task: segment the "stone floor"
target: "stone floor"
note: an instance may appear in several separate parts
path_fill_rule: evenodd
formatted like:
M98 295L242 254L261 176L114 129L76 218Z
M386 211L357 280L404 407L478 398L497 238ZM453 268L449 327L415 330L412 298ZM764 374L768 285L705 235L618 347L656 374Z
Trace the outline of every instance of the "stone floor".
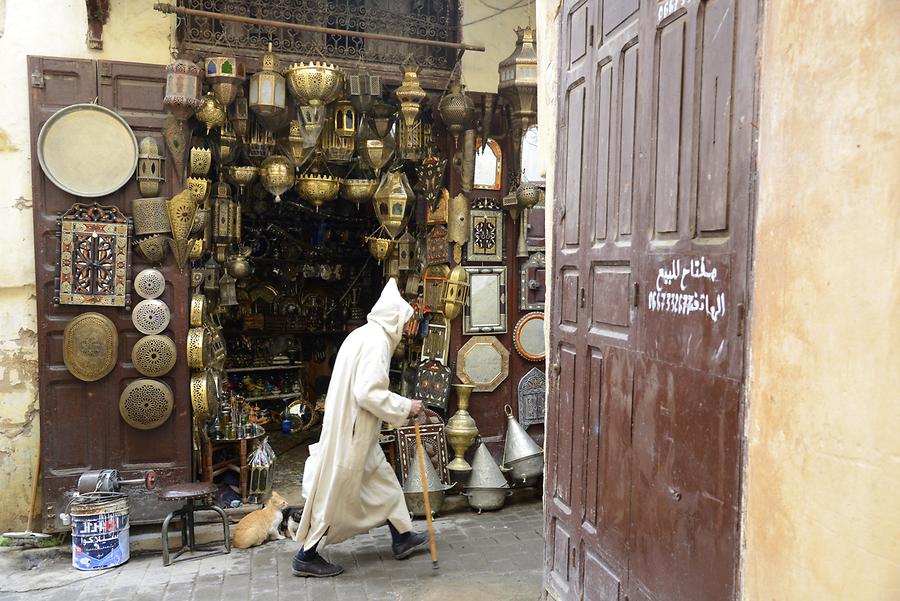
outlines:
M92 601L188 601L253 600L330 601L537 601L541 597L542 518L540 501L530 500L493 513L477 514L464 511L435 520L440 570L433 570L428 552L399 563L390 556L390 538L386 527L326 549L323 555L345 567L345 573L336 579L316 580L293 577L289 564L297 545L289 540L274 542L249 550L236 550L229 554L181 561L165 569L158 553L138 554L122 567L97 573L79 572L71 568L67 552L29 554L13 551L0 555L0 601L15 600ZM416 521L417 529L424 529L424 522Z

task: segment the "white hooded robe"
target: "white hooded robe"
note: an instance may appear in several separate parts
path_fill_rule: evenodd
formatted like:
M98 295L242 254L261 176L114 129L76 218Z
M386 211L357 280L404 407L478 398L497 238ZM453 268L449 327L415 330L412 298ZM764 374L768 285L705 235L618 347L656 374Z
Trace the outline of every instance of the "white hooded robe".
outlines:
M304 468L302 488L305 504L294 540L308 549L317 543L326 544L337 543L385 524L388 519L400 533L410 531L412 526L402 490L378 443L381 421L400 427L406 422L411 406L411 400L389 391L389 370L391 357L402 336L403 327L413 314L413 310L400 294L395 280L390 279L367 318L367 324L350 333L338 351L326 398L324 421L319 442L310 446L310 456Z

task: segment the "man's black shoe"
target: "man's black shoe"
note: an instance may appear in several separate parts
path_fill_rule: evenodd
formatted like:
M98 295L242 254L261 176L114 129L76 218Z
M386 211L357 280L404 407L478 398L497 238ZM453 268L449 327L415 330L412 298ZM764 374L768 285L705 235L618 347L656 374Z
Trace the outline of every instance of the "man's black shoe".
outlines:
M317 554L312 560L306 561L302 560L295 556L292 561L292 571L293 575L303 577L333 577L343 573L343 567L330 563Z
M393 557L398 560L406 559L418 550L427 546L429 542L427 536L421 533L410 532L408 536L401 542L392 544Z

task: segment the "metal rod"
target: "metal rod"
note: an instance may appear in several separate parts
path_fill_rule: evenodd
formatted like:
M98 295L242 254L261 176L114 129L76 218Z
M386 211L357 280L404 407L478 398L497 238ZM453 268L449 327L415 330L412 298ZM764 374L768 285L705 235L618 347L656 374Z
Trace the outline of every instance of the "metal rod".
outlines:
M199 10L176 6L168 3L155 3L154 9L165 14L175 14L200 17L280 29L284 29L378 40L455 49L466 51L484 52L486 47L475 45L405 37L393 35L368 32L359 32L311 25L290 23L265 19L261 19L230 14Z

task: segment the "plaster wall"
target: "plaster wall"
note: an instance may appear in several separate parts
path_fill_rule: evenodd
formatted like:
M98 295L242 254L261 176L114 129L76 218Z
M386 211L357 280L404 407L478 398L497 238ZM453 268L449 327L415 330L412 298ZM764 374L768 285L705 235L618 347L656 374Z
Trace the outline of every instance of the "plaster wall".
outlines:
M756 229L748 394L748 456L744 507L743 598L749 601L835 600L884 601L900 598L900 411L897 392L900 387L900 282L898 278L900 221L900 81L900 3L893 0L794 1L765 3L762 31L758 209Z
M462 80L468 92L496 93L499 81L498 64L511 54L515 47L516 39L515 28L535 23L535 0L460 0L462 11L462 41L469 44L481 45L486 48L485 52L465 52L462 61Z
M34 274L29 106L30 81L27 72L26 55L39 55L142 62L163 64L169 61L169 42L172 19L152 10L152 2L137 2L133 0L111 0L110 21L104 29L104 47L102 51L89 50L85 42L87 26L85 1L81 0L28 0L2 3L4 25L0 45L0 60L7 76L0 81L0 161L0 246L4 255L0 265L0 509L0 531L23 530L27 517L35 453L38 447L37 336Z

